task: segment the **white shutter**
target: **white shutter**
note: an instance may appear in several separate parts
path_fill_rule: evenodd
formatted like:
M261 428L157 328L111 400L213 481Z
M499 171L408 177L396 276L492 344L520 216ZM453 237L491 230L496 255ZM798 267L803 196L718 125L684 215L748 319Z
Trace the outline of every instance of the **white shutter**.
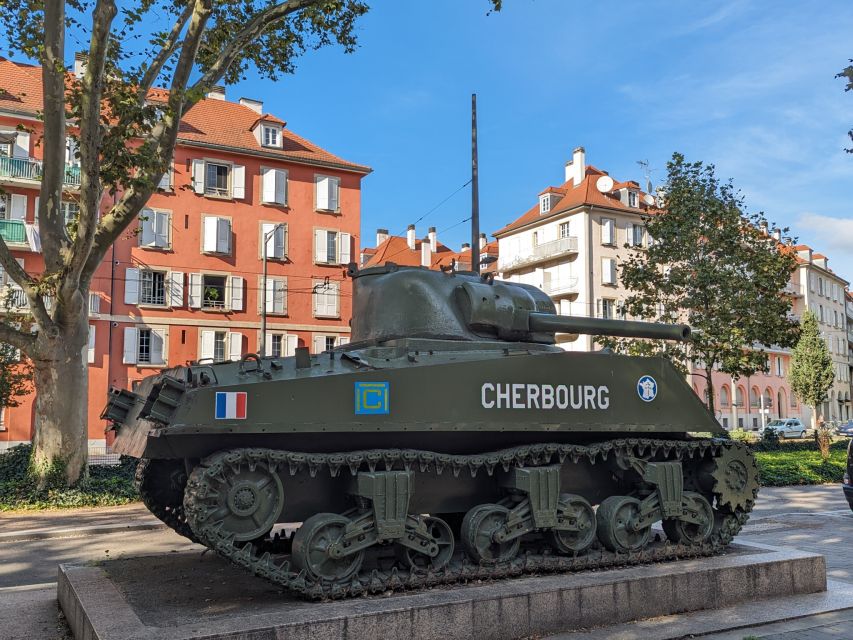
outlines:
M24 221L26 217L27 195L11 194L10 214L9 218L12 220L17 220Z
M627 244L631 246L634 244L633 239L633 232L634 224L628 223L626 227L627 240Z
M333 211L337 211L339 207L339 178L328 178L329 192L328 198L329 200L329 204L328 208Z
M135 268L127 268L125 272L125 293L124 298L125 304L137 305L139 301L139 269Z
M165 362L164 352L165 346L165 329L150 329L150 364L164 364Z
M245 167L240 165L233 165L231 178L232 180L232 198L237 199L245 199Z
M284 225L279 225L276 229L275 233L271 236L274 244L273 249L273 255L278 259L283 259L285 256L285 250L286 238L285 240L286 228Z
M288 175L287 171L281 170L275 170L275 202L284 206L287 202L287 181Z
M327 231L318 228L315 232L315 263L328 263L327 248Z
M169 245L169 240L170 214L166 212L155 212L153 219L154 246L161 248L167 248Z
M339 264L347 265L350 261L351 255L351 235L348 233L340 233L340 255Z
M214 355L215 341L215 331L203 331L200 332L201 336L201 351L199 360L212 359Z
M94 292L90 292L88 298L89 296L89 314L100 314L100 298L99 294Z
M277 313L287 314L287 283L286 279L280 279L275 282L274 294Z
M263 167L261 172L262 192L262 203L276 203L276 169Z
M167 191L172 189L172 179L173 165L170 163L168 167L162 176L158 185L158 189Z
M30 133L23 131L17 131L13 151L13 157L16 158L28 159L30 155L29 151L30 147Z
M229 358L233 361L239 360L242 356L242 341L243 335L238 332L229 332L228 336Z
M295 351L298 345L298 336L294 334L288 334L285 336L286 340L286 346L284 355L287 357L291 357L295 355Z
M614 243L613 230L614 232L614 221L611 219L602 219L602 244L610 245Z
M138 330L134 327L125 327L124 332L123 357L123 363L128 364L136 364L137 360L138 342Z
M231 254L231 222L226 218L216 218L217 226L216 253Z
M264 341L264 353L261 355L268 356L272 356L272 334L269 332L266 333L266 338Z
M204 160L198 159L194 159L192 162L192 179L194 192L198 194L204 194L205 190L205 164Z
M189 273L189 282L188 303L190 308L201 308L202 304L202 274L198 273Z
M349 336L339 336L337 340L337 341L338 346L347 345L350 341L350 340Z
M156 221L155 223L156 214L150 209L145 209L141 210L140 217L141 226L140 241L140 246L152 246L155 242L155 231Z
M208 252L216 252L217 248L217 240L218 218L212 216L204 217L203 232L203 251Z
M272 223L262 223L261 230L261 242L265 242L265 250L267 258L278 258L275 252L275 234L271 233L276 226Z
M314 353L319 354L325 351L325 336L315 336L313 342L314 340Z
M235 311L243 311L243 300L244 278L237 276L230 276L230 310Z
M266 310L268 313L275 312L274 305L275 280L268 277L266 284L266 288L264 294L265 296Z
M34 222L37 226L38 223L39 217L40 199L40 196L35 196L34 207Z
M339 315L339 284L330 284L326 294L327 298L327 303L329 311L329 315L336 317Z
M79 146L77 140L71 137L66 136L65 147L65 163L72 166L80 166L80 159L78 156Z
M327 210L330 208L329 195L329 178L320 176L316 177L316 210Z
M94 363L95 359L96 328L95 325L89 325L88 343L87 354L87 363Z
M170 272L168 277L169 283L169 307L182 307L184 303L183 300L183 296L184 276L183 272Z

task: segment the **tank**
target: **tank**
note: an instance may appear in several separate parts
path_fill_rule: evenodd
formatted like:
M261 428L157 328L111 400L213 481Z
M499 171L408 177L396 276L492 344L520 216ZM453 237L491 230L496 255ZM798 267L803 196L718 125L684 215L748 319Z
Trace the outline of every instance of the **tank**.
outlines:
M552 300L538 288L470 273L448 273L390 264L360 271L350 264L354 296L350 344L317 355L299 347L291 358L247 354L236 362L193 362L144 379L134 391L112 389L103 415L115 431L114 451L139 458L137 484L146 506L176 531L267 580L308 598L325 599L486 579L503 579L528 573L574 571L709 555L724 550L747 520L758 491L756 463L747 448L730 440L678 371L665 359L618 355L607 351L569 352L554 343L557 332L689 341L690 327L556 315ZM662 524L664 535L652 535L653 524Z

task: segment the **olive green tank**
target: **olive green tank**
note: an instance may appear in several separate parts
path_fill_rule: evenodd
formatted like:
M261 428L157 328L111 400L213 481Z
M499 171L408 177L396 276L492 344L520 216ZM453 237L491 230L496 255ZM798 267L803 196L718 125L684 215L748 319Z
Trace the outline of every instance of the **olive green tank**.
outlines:
M723 431L676 369L665 359L622 356L607 352L568 352L555 345L555 332L688 340L689 326L558 316L550 298L537 288L468 273L449 273L392 265L348 272L355 282L350 344L317 355L299 347L293 357L244 356L239 362L190 363L144 379L135 392L113 389L103 415L116 431L114 450L140 458L136 480L147 507L175 530L266 579L307 597L323 599L545 572L580 570L708 555L721 551L745 523L758 490L756 464L748 449L721 436ZM652 525L660 521L664 533L652 535Z

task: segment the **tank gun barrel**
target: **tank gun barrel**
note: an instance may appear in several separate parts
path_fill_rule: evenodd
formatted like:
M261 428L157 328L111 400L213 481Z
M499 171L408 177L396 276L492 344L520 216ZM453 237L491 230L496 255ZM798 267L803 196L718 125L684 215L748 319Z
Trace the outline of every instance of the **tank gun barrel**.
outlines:
M531 312L529 316L529 327L531 331L573 333L592 335L657 339L684 341L689 340L691 335L691 328L684 324L670 324L570 316L556 315L547 313Z

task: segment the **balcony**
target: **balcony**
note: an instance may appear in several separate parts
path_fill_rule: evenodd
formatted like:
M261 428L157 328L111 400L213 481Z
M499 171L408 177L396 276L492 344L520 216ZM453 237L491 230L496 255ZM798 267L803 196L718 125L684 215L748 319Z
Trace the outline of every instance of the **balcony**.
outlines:
M9 183L21 182L25 183L40 182L42 177L42 162L34 159L16 158L0 156L0 182ZM65 164L63 183L69 187L80 187L80 167Z
M803 290L800 285L789 283L783 290L783 294L795 298L801 298L804 294Z
M23 221L17 220L10 220L0 219L0 235L7 244L28 244L25 225Z
M578 278L574 277L575 278L567 278L563 280L546 282L542 287L543 291L553 298L562 298L578 294Z
M578 238L570 236L534 246L531 252L528 254L517 255L510 258L499 260L499 271L508 271L564 257L572 256L578 254Z
M8 285L5 287L0 288L0 312L7 311L21 311L29 309L29 303L25 293L22 289L14 285Z

